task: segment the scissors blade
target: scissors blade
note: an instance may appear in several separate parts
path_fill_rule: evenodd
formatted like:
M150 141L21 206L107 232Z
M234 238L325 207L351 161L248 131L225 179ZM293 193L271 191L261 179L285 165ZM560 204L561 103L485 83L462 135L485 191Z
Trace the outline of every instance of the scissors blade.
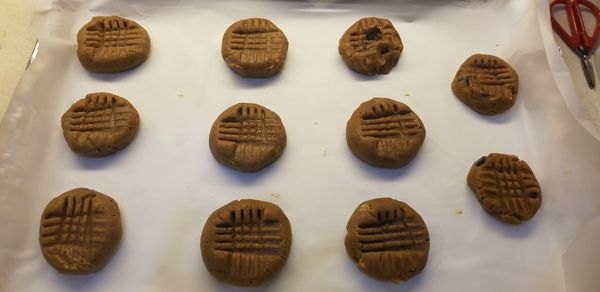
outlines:
M585 77L589 87L594 90L596 84L595 83L595 79L593 66L589 56L581 57L581 61Z

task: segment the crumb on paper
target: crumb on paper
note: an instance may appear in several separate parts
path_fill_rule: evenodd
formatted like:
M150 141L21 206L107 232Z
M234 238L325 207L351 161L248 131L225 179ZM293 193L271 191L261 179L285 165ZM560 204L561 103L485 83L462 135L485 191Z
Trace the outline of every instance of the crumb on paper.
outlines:
M458 215L462 215L463 213L464 212L460 209L459 209L455 211L455 214Z
M404 96L407 97L411 95L409 93L405 93Z
M568 177L573 175L573 170L571 169L566 169L565 171L564 169L563 176Z
M328 155L328 151L326 150L325 149L322 153L322 156L326 157Z
M184 96L184 94L182 93L178 93L177 96L179 98L183 98Z
M280 198L281 194L280 196L280 193L273 193L272 192L271 197L276 199Z
M318 121L317 123L315 120L314 125L318 125Z

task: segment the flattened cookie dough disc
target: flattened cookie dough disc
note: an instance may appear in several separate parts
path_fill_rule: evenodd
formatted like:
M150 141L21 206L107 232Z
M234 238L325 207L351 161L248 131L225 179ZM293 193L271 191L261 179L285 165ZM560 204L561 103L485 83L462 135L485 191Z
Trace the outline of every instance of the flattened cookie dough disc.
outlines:
M239 103L227 109L217 117L211 129L209 139L209 147L215 159L225 165L243 172L256 172L272 163L280 157L286 145L287 138L283 123L276 113L260 105L251 103Z
M64 137L71 150L83 156L106 156L124 148L133 140L138 130L140 120L139 115L135 108L126 99L110 93L102 92L89 94L84 98L74 103L63 115L61 121Z
M472 166L467 177L467 182L469 186L474 192L482 207L486 212L504 222L511 224L519 224L532 218L540 207L542 199L542 195L540 186L534 174L528 164L524 161L513 155L492 153L477 160Z
M350 218L347 225L347 234L345 240L345 245L348 256L353 260L362 271L371 276L379 279L398 283L407 280L424 269L427 261L430 243L429 234L426 224L418 213L405 203L389 198L378 198L363 202L359 205Z
M419 150L425 138L425 128L418 116L406 105L388 98L374 98L361 104L354 112L346 124L346 137L349 148L358 158L372 166L390 168L399 168L411 161Z
M270 20L262 18L250 18L235 22L227 29L223 36L222 43L222 56L228 66L240 75L246 77L263 78L270 77L280 72L283 67L287 53L288 47L288 42L286 37L282 31L274 24Z
M101 270L117 250L122 234L122 228L119 208L116 202L108 196L94 190L83 188L78 188L66 192L50 201L42 214L39 232L39 240L43 256L52 267L61 273L76 274L87 274Z
M398 62L403 46L401 39L391 22L387 19L372 17L360 19L347 29L340 39L338 50L344 62L354 71L367 75L384 74L388 74Z
M77 36L77 40L78 44L77 51L78 58L85 69L91 72L102 73L121 72L136 67L146 60L150 51L150 39L146 30L134 21L124 18L116 16L95 16L92 20L82 27Z
M287 217L277 205L267 202L248 199L233 201L213 212L208 219L204 227L201 238L201 251L203 260L207 269L213 276L226 283L241 286L258 286L272 279L279 273L287 259L291 248L292 236L290 224Z
M457 98L477 112L481 114L488 115L499 114L511 108L516 101L518 90L518 75L510 65L500 58L491 55L475 54L470 57L460 66L451 86L453 92Z

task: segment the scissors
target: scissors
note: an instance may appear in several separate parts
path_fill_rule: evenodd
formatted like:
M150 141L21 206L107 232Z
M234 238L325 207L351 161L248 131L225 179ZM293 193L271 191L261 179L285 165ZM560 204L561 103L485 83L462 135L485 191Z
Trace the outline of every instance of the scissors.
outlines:
M588 0L553 0L550 4L550 10L551 22L553 29L561 38L580 58L586 80L591 89L595 89L595 82L593 66L591 58L592 52L600 31L600 10L595 4ZM564 6L567 14L568 24L570 33L567 32L555 18L553 13L553 9L559 6ZM581 11L586 8L593 14L596 24L593 32L591 35L587 33Z

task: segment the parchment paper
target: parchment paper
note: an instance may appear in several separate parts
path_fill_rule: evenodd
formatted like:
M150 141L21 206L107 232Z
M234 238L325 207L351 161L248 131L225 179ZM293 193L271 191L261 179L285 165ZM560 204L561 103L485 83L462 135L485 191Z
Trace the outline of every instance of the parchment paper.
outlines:
M600 185L600 147L569 113L557 89L545 58L534 1L352 1L341 3L286 1L83 1L41 1L37 19L41 44L38 57L22 80L0 128L0 291L242 291L219 282L207 273L200 256L199 237L207 216L215 209L237 198L253 198L277 203L290 219L294 236L290 258L280 275L263 289L269 291L565 291L561 256L585 220L598 206L596 195ZM120 204L125 233L119 250L102 272L87 276L59 275L42 259L38 243L39 218L48 200L80 185L111 195ZM401 285L381 282L364 275L346 255L343 243L346 222L360 201L387 195L406 202L420 213L429 227L431 243L428 265L420 275ZM345 142L345 123L357 105L373 96L392 97L409 105L422 119L428 133L423 147L411 164L399 170L382 170L365 165L352 155ZM238 102L257 102L280 114L288 135L288 146L277 163L256 174L241 174L218 164L211 156L207 142L210 125L222 110ZM94 91L109 91L129 99L142 115L141 131L130 147L108 158L80 158L69 150L61 134L60 115L76 100ZM472 162L491 151L516 154L530 163L543 189L542 207L532 220L520 226L508 226L485 214L464 180ZM93 16L115 14L130 18L145 26L153 42L150 58L140 67L127 73L104 75L86 73L75 56L77 30ZM228 69L220 55L221 35L233 21L252 16L268 17L283 30L291 44L282 74L267 80L244 80ZM473 53L496 54L511 63L520 76L519 98L510 112L492 117L482 117L454 98L449 85L459 65ZM389 75L369 78L350 72L337 53L337 42L348 26L361 17L374 15L391 19L406 45L398 65Z

